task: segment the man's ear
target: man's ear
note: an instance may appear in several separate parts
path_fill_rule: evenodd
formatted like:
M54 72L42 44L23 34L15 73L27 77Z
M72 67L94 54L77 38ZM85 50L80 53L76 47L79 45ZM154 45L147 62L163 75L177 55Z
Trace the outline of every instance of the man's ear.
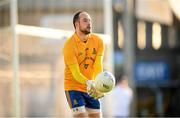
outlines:
M76 29L79 25L79 21L76 21L75 24Z

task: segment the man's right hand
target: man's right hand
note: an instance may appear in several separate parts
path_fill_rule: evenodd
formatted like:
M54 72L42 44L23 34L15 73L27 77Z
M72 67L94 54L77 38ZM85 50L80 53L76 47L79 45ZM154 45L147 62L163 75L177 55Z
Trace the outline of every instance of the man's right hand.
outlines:
M96 90L94 81L92 80L88 80L87 83L87 91L90 96L96 99L98 99L104 97L104 94Z
M87 86L87 92L91 97L95 91L95 84L93 80L89 80L86 82Z

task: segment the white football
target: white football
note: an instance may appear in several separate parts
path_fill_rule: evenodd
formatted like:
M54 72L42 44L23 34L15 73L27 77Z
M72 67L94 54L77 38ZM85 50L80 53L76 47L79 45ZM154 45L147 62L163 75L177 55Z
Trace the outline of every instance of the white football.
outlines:
M99 92L106 93L111 91L115 85L115 78L112 73L105 71L100 73L96 76L95 81L95 87Z

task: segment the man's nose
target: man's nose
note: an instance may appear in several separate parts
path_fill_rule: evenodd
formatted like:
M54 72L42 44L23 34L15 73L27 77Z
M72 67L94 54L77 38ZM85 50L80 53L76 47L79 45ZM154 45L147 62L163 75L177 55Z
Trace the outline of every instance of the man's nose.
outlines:
M91 26L92 25L91 22L88 22L88 26Z
M91 24L88 20L87 24L90 25Z

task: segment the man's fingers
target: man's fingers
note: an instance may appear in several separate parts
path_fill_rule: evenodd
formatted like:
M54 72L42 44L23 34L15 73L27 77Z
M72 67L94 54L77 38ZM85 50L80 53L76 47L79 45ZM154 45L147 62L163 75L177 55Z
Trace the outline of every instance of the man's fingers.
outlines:
M89 92L90 97L91 96L94 96L96 91L94 90L96 89L91 89Z
M99 99L103 97L104 97L104 93L103 93L96 91L97 92L95 98L95 99Z
M100 92L97 91L93 83L93 81L88 81L87 84L87 91L90 96L96 99L98 99L104 97L104 94Z
M93 95L95 91L95 88L92 86L87 88L88 89L88 93L90 96L94 96Z

